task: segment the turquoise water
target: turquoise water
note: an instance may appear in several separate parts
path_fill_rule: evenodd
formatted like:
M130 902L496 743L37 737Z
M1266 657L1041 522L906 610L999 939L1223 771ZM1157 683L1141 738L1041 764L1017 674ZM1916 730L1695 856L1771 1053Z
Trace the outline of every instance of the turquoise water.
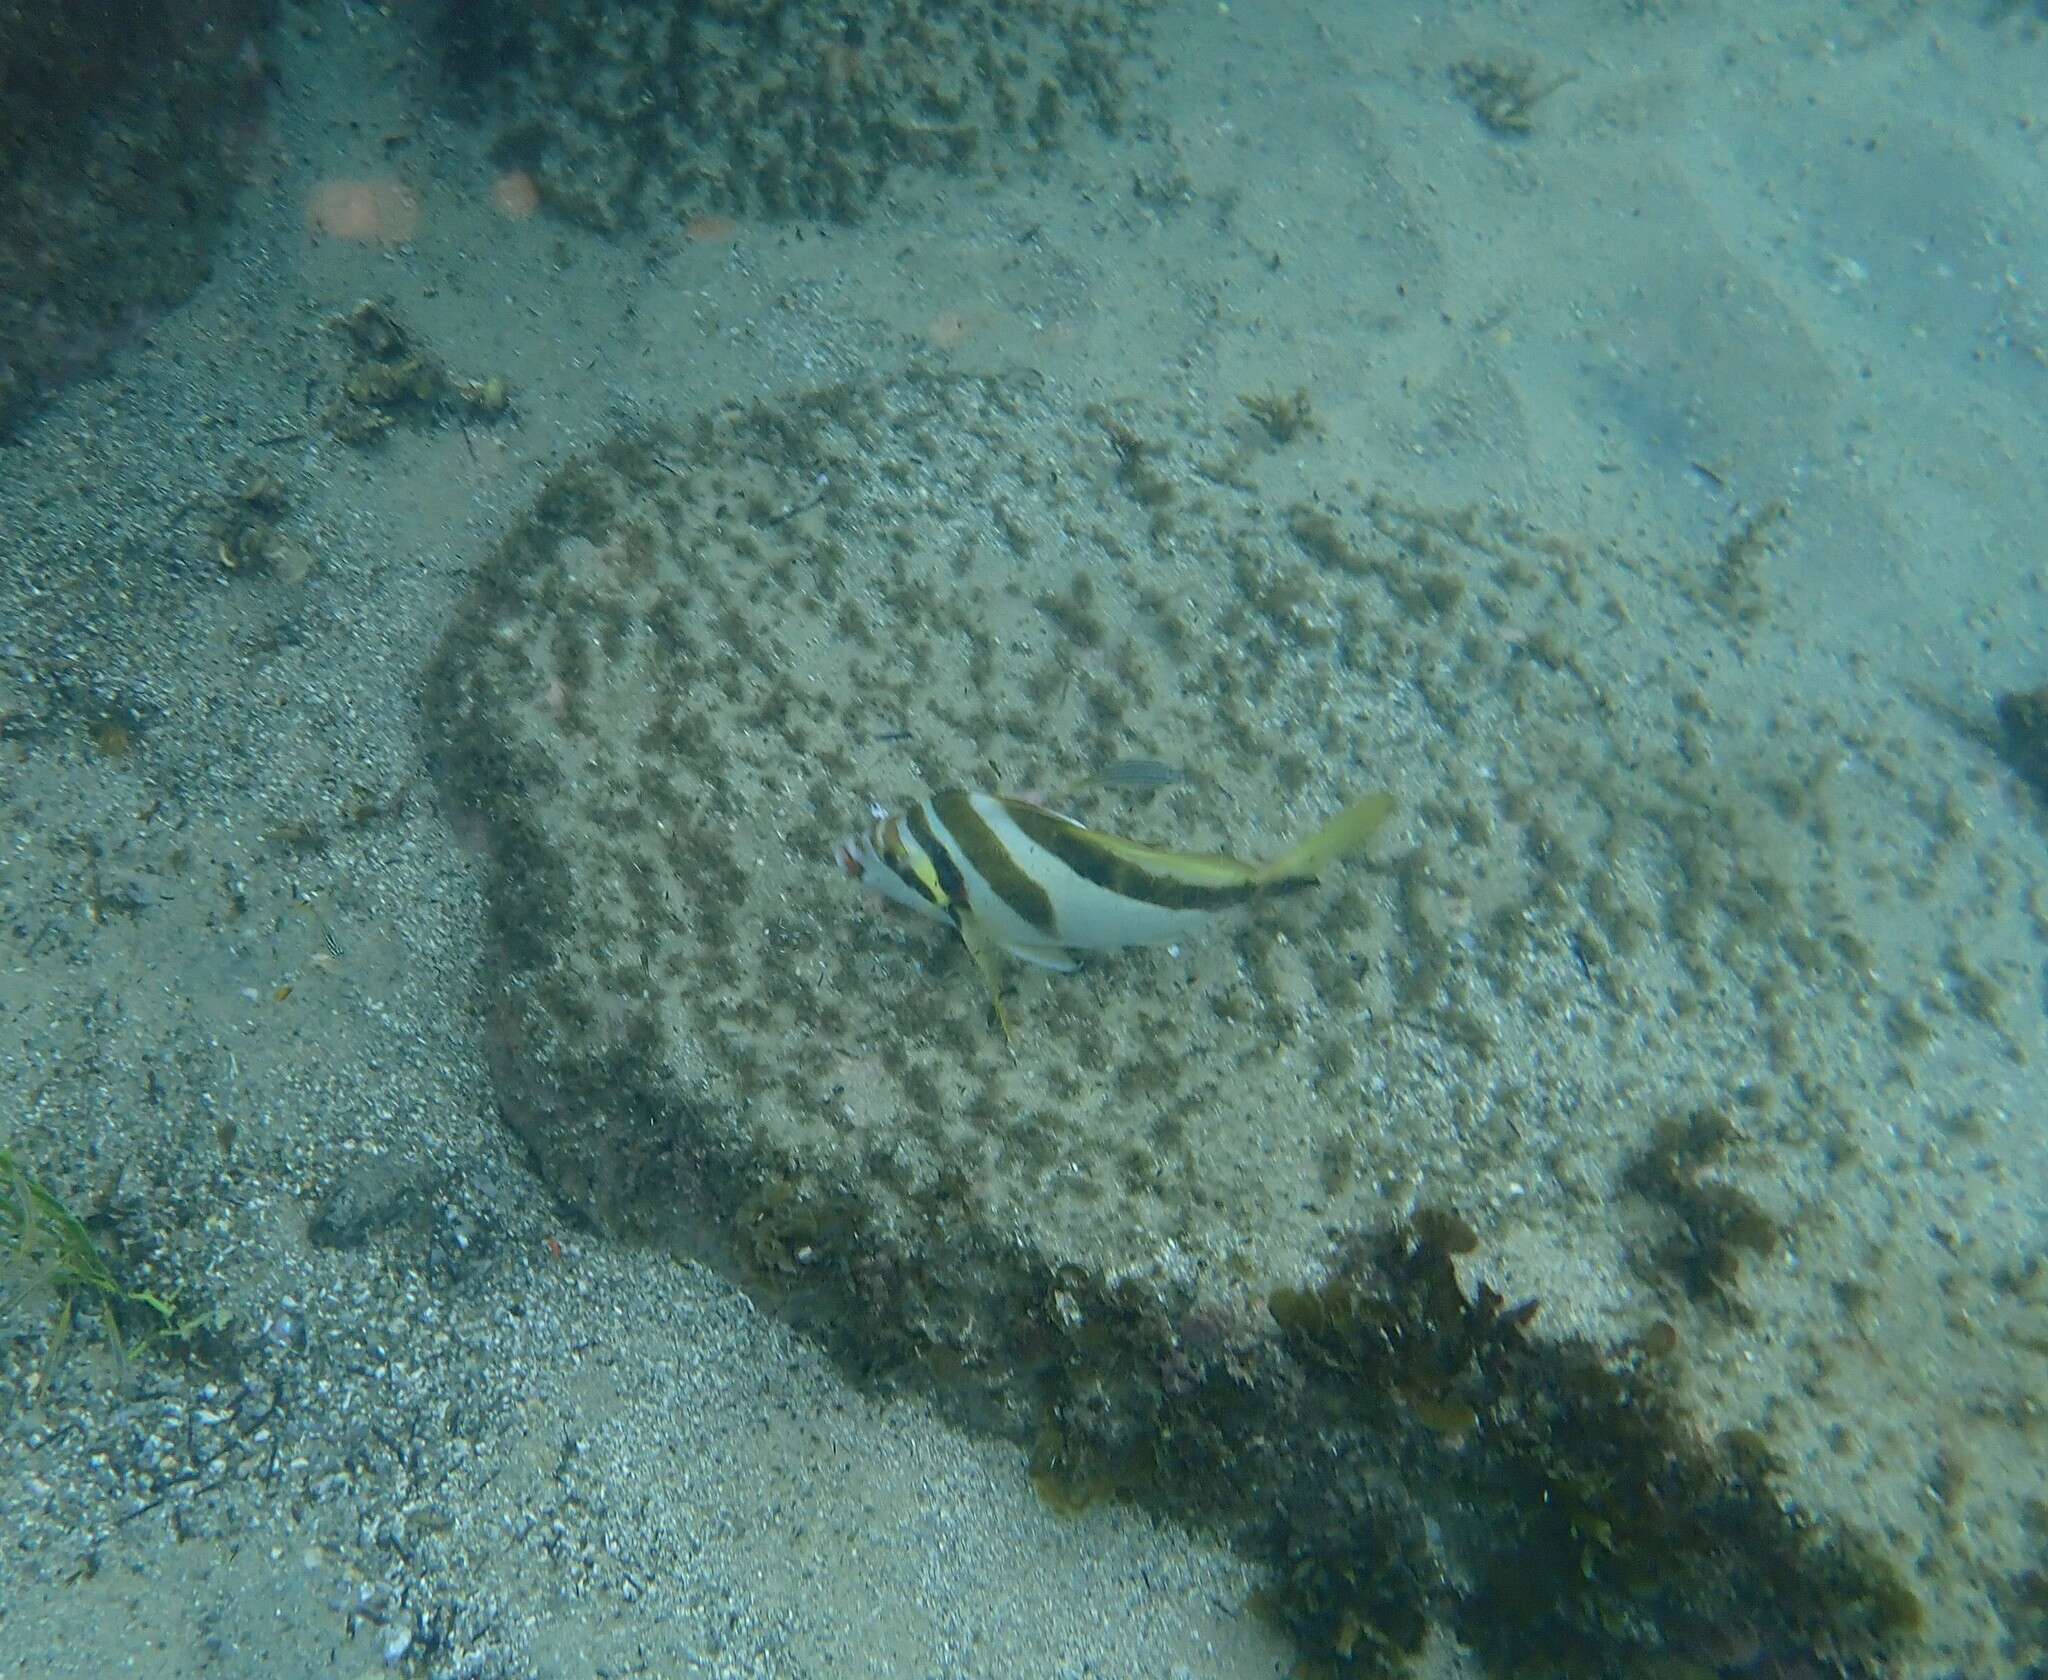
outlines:
M168 13L91 40L17 28L8 46L0 737L7 939L0 1060L4 1648L16 1672L1244 1676L1286 1673L2028 1674L2044 1660L2042 1045L2048 889L2035 701L2044 674L2041 18L2029 7L1101 7L782 10L770 21L621 7L492 14L415 2ZM1092 828L1258 862L1375 787L1400 802L1386 836L1310 894L1072 975L1003 968L1005 1035L949 929L888 914L833 862L837 838L944 785L1064 800ZM1089 785L1118 758L1184 770L1171 786Z

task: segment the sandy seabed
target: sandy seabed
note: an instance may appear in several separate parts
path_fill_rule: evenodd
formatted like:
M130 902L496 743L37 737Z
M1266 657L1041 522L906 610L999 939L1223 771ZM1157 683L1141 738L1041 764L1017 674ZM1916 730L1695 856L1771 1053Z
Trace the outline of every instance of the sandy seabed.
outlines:
M2043 1659L2042 1286L2043 814L1981 737L1993 694L2044 680L2047 327L2041 31L2019 8L1621 7L1544 11L1200 7L1173 13L1147 100L1169 127L1175 191L1135 193L1125 143L1091 141L999 181L904 175L858 227L713 222L609 243L514 208L478 136L433 114L429 69L401 17L314 7L281 33L274 129L213 282L103 375L70 391L0 457L7 961L0 993L0 1105L8 1148L148 1244L250 1350L230 1368L113 1357L85 1330L49 1365L39 1314L9 1325L0 1418L21 1473L0 1490L8 1648L20 1673L424 1672L1252 1676L1284 1670L1291 1653L1248 1612L1249 1566L1113 1506L1066 1520L1040 1507L1019 1452L847 1388L819 1354L710 1272L595 1235L549 1195L498 1118L487 1071L479 837L439 806L421 754L420 677L476 563L563 461L619 426L928 365L1036 377L1071 409L1128 399L1230 419L1241 394L1308 389L1319 428L1266 472L1500 514L1611 553L1702 557L1701 636L1576 649L1605 683L1669 687L1700 749L1799 729L1773 762L1823 767L1857 945L1839 1019L1786 1083L1840 1133L1734 1169L1792 1236L1746 1277L1740 1316L1664 1304L1634 1268L1625 1211L1578 1243L1510 1208L1600 1194L1588 1150L1539 1139L1483 1188L1500 1219L1481 1271L1595 1336L1673 1311L1702 1420L1769 1432L1794 1499L1876 1536L1924 1598L1929 1626L1902 1673L2024 1674ZM506 378L513 411L348 449L315 424L336 354L331 318L376 297L462 376ZM210 531L253 462L285 487L290 564L225 567ZM1542 90L1526 133L1482 121L1478 64L1519 64ZM818 858L841 939L869 937L874 919ZM911 788L845 786L845 821ZM884 980L907 989L959 971L903 959ZM1428 913L1458 951L1456 891ZM1766 551L1738 538L1780 504Z

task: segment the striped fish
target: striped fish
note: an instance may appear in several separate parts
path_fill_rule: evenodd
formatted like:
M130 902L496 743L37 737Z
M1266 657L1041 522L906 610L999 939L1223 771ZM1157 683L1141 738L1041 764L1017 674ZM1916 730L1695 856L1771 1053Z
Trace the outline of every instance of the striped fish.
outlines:
M1263 865L1250 865L1221 854L1181 852L1104 833L1029 800L954 790L934 794L893 815L876 806L869 829L838 842L834 857L846 874L871 886L884 897L955 928L990 988L998 1020L1009 1033L1000 1002L998 960L1004 955L1062 972L1075 968L1075 952L1172 942L1202 932L1223 914L1264 897L1310 886L1325 866L1367 845L1395 809L1392 796L1379 792L1356 801L1295 847Z

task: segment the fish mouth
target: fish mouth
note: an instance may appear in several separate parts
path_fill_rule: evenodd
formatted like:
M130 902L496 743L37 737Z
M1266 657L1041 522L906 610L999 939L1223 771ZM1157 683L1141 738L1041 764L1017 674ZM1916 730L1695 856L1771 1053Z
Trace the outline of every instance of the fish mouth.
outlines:
M864 866L854 840L850 837L839 840L834 847L834 859L847 877L857 881L864 878Z

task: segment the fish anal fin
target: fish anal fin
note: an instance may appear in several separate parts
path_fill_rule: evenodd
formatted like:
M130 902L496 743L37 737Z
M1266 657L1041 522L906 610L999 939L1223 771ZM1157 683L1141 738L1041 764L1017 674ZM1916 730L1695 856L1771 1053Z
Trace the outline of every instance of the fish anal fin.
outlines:
M1001 982L1000 947L970 910L955 908L953 920L968 953L985 984L995 1017L1014 1054L1014 1037L1001 998Z
M1003 947L1007 954L1017 960L1060 973L1075 973L1081 965L1064 947L1049 945L1013 944Z

